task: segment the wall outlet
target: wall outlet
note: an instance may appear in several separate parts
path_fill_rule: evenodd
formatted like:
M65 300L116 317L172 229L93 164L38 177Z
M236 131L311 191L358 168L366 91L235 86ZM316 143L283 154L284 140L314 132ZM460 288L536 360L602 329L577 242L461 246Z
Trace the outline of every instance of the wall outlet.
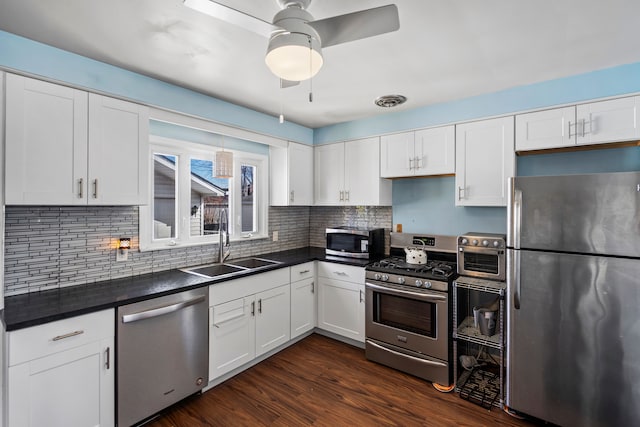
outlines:
M116 256L116 262L120 262L127 261L128 259L128 254L129 250L127 249L117 249Z
M278 241L279 237L279 232L277 231L273 231L272 238L273 242Z

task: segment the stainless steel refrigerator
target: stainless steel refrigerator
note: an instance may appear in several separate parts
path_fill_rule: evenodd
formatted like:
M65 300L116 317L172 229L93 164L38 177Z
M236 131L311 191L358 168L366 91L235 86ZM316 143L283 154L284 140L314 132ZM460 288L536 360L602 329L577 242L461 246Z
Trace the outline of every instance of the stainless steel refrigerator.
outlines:
M562 426L640 426L640 172L511 178L507 244L508 303L507 376L506 404L510 408Z

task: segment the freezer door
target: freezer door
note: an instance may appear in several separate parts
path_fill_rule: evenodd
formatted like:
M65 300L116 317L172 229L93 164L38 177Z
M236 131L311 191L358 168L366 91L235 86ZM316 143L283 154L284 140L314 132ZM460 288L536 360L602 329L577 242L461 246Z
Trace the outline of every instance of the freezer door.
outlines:
M559 425L595 427L640 425L640 387L640 296L640 260L519 250L508 250L508 277L507 405L511 408Z
M636 257L640 257L640 178L640 172L580 175L527 177L511 178L508 220L508 246L517 248Z

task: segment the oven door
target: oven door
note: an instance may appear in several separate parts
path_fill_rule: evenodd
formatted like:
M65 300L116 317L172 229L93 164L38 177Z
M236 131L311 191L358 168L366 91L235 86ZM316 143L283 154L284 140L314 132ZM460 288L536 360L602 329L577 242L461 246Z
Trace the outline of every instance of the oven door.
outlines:
M504 281L506 280L506 257L504 249L475 248L463 247L459 247L457 259L458 272L460 275Z
M366 281L366 320L365 327L366 337L386 343L445 361L448 361L449 347L448 316L449 310L447 293L420 289L405 289L387 283L381 284L374 281Z

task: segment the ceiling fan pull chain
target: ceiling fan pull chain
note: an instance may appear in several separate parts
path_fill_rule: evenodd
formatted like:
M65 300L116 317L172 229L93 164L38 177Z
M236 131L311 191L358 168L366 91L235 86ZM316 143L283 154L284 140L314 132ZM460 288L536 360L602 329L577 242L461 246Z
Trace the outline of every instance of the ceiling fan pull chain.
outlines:
M313 52L312 47L312 43L311 38L312 37L308 36L309 48L309 63L310 79L310 83L309 102L312 103L313 101L313 74L312 69L313 71L312 54Z
M279 123L282 124L284 123L283 104L283 96L284 82L282 78L280 80L280 108Z

